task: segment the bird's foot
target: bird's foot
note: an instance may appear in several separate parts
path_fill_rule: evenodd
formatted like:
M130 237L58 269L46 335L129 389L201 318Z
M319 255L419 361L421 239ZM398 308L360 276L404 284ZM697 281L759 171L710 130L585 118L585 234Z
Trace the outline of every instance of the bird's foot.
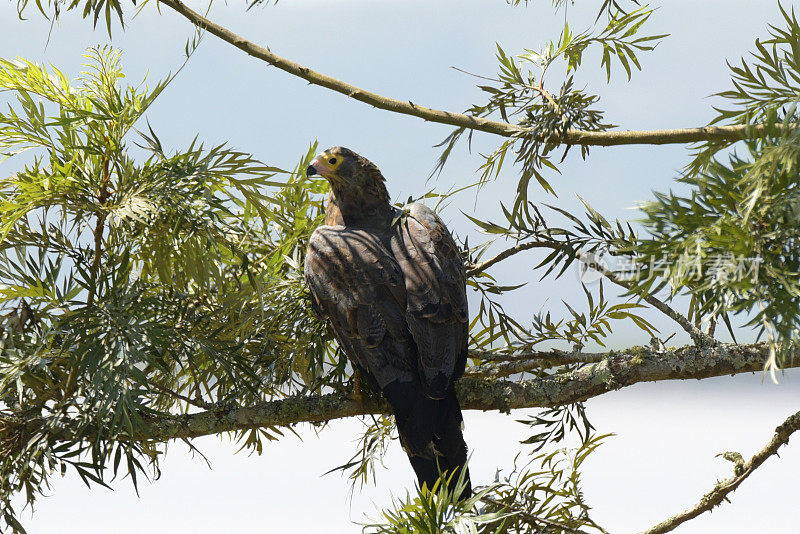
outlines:
M364 401L363 382L360 371L355 370L352 378L348 394L349 398L354 401L363 406Z

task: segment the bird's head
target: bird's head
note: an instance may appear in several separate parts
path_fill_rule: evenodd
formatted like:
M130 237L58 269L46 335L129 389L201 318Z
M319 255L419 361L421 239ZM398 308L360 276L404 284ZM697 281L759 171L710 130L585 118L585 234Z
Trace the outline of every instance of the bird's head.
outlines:
M346 182L354 177L359 166L357 160L361 157L347 148L336 146L322 152L313 160L307 169L307 176L320 175L329 181L332 185Z
M343 193L347 196L351 196L356 193L360 196L378 196L380 201L389 201L384 184L385 180L377 166L365 158L344 147L336 146L324 151L313 160L306 171L308 176L319 175L326 179L337 196Z

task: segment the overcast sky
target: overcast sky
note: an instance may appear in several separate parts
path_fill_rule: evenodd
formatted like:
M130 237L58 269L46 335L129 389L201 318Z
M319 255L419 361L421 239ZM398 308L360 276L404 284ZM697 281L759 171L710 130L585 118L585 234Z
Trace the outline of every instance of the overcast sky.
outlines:
M356 532L358 523L413 485L413 473L396 441L375 486L358 490L348 499L349 484L338 475L320 476L352 455L361 422L336 421L318 437L305 426L296 427L303 441L291 436L265 447L262 457L239 454L228 438L207 437L196 442L212 463L212 471L181 444L171 444L159 481L142 484L138 498L127 480L115 482L113 492L100 488L87 490L75 475L55 480L50 497L43 499L26 523L31 534L165 531L183 533L238 531ZM482 100L474 80L450 67L493 76L495 41L512 54L557 38L562 22L545 0L514 9L501 0L424 1L352 0L288 0L246 13L239 2L218 3L210 17L278 54L372 91L430 107L460 111ZM714 455L730 449L750 455L769 441L773 428L799 406L798 375L784 377L778 387L757 374L695 382L642 384L588 401L588 413L598 431L617 433L589 460L584 474L586 498L595 509L595 518L613 534L640 531L691 505L732 467ZM272 69L208 35L188 66L148 112L149 121L167 147L186 147L196 135L208 144L226 142L278 167L291 168L311 141L351 147L380 166L396 200L429 190L426 180L439 153L433 146L448 134L449 127L377 110ZM577 82L599 95L607 120L627 130L701 126L713 116L711 93L729 88L726 60L737 61L779 16L774 0L669 0L651 18L650 32L672 34L652 53L642 57L643 70L628 81L618 72L609 86L596 53L586 58ZM684 146L595 148L585 161L573 150L562 167L562 175L549 175L559 198L532 189L536 199L578 211L577 193L610 218L636 219L632 206L651 197L651 190L667 190L690 155ZM800 448L794 443L760 469L721 508L685 525L677 532L795 532ZM45 49L50 25L31 7L24 22L17 19L13 1L0 6L0 55L52 63L75 78L86 46L109 43L106 33L70 12L55 27ZM110 41L122 49L128 83L136 83L146 75L152 84L180 66L186 38L193 33L186 21L166 9L160 16L151 4ZM478 483L491 482L497 469L509 469L526 428L513 421L528 414L523 410L509 415L467 412L466 438L471 447L473 480ZM579 307L584 303L574 274L556 282L537 283L538 276L528 269L539 261L534 253L493 271L509 283L532 282L507 298L507 309L523 319L542 309L563 313L561 298ZM511 201L517 178L510 166L480 194L462 193L443 214L452 230L479 240L460 210L500 219L499 200ZM493 149L498 139L477 134L472 154L460 146L435 185L441 189L471 180L480 161L477 152ZM598 1L580 0L569 12L573 30L592 22ZM611 348L647 342L647 337L622 324L611 339ZM676 328L656 315L648 315L668 336ZM0 165L0 175L14 172L14 161ZM671 343L686 342L680 331ZM557 88L561 81L553 75L550 87Z

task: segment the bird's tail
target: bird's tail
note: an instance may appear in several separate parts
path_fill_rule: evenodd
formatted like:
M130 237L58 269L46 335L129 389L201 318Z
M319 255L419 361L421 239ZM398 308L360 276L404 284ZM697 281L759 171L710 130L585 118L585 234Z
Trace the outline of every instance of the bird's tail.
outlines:
M424 395L419 385L412 382L393 382L384 389L384 394L393 408L401 443L407 454L421 486L425 483L430 490L442 473L447 473L452 491L463 469L466 486L460 498L468 498L471 493L471 484L467 464L467 446L462 433L463 419L459 403L452 386L442 400L431 399Z

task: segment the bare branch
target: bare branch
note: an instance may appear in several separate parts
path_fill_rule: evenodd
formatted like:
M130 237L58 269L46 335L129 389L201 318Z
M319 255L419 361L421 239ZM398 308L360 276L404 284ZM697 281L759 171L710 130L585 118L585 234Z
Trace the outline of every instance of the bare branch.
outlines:
M203 401L199 396L197 399L192 399L186 396L180 394L173 390L149 379L148 384L155 389L161 392L185 402L189 405L204 409L214 409L214 404Z
M275 54L268 49L252 42L211 21L188 7L179 0L157 0L162 4L177 12L199 28L203 29L251 56L309 82L343 94L354 99L388 111L415 116L430 121L508 137L525 133L526 129L509 123L419 106L410 101L402 101L370 92L316 71ZM664 130L634 131L610 131L600 132L572 130L559 139L549 140L571 145L598 146L610 146L640 144L654 145L667 144L682 144L706 141L735 141L743 139L762 137L766 130L765 126L732 125ZM782 125L778 124L774 128L782 129Z
M741 465L737 465L734 476L717 483L713 490L703 496L696 506L666 520L643 533L644 534L662 534L673 530L683 523L711 510L721 504L723 500L728 500L727 496L738 488L741 483L772 455L777 455L778 449L783 445L788 443L790 436L800 428L800 411L785 420L781 425L776 428L774 436L767 445L747 462Z

